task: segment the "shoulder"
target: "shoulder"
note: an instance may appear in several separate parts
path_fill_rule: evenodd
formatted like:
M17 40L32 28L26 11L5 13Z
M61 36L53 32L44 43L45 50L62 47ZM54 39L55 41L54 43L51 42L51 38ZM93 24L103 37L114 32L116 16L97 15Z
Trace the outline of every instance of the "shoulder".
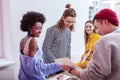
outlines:
M101 37L101 35L97 33L93 33L93 36L96 36Z
M97 33L93 33L89 36L92 38L98 39L101 38L101 35Z
M103 35L103 39L111 39L109 38L113 39L120 36L120 28L117 29L105 35Z
M35 38L31 38L30 43L29 42L30 47L36 46L37 44L37 40Z
M50 30L49 31L58 29L57 26L58 25L54 25L50 27L46 30Z
M96 33L95 36L95 37L99 39L100 37L101 39L101 35Z
M37 48L38 50L37 40L34 38L33 37L30 41L29 46L29 51L28 55L32 57L33 57L36 52Z
M107 33L109 34L104 35L99 39L98 44L102 44L107 46L107 45L111 44L112 40L113 42L116 37L117 39L116 34L112 33ZM119 36L120 36L120 35L119 34Z
M60 31L57 26L58 25L54 25L52 26L47 29L47 33L50 34L56 34L60 32Z

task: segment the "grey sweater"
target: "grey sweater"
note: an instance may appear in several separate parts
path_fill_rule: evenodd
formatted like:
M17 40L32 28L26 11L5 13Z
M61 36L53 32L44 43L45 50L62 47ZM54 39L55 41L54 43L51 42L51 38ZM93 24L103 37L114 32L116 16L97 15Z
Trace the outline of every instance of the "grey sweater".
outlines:
M47 29L45 38L43 44L42 48L43 52L43 58L45 63L55 62L54 61L54 59L59 58L67 57L70 58L70 52L71 44L70 46L71 40L71 32L69 28L67 28L62 31L59 29L58 29L56 25L53 26Z
M103 36L95 45L95 47L92 59L91 60L88 65L88 67L84 70L83 70L80 72L81 80L120 80L120 62L119 64L120 60L120 29L118 29L110 33Z

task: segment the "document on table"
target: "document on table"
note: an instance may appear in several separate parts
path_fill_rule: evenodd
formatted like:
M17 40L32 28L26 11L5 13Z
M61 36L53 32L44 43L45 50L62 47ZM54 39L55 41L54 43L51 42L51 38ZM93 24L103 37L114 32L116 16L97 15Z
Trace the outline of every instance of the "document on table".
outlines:
M48 80L66 80L72 77L63 73L60 74L56 75L50 78L45 79Z
M59 64L66 65L67 65L75 69L80 70L82 69L76 65L68 58L57 58L59 59L55 59L55 62Z

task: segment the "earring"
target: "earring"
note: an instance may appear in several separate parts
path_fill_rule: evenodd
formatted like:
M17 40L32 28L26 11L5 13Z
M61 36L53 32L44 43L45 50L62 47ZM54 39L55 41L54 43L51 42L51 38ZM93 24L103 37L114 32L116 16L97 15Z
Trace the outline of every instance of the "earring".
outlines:
M30 31L28 31L28 35L31 36L32 36L32 32Z

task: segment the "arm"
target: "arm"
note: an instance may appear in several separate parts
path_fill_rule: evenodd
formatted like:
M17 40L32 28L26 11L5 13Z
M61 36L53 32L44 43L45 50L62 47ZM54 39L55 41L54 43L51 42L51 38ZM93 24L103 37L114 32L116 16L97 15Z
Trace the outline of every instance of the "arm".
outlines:
M111 73L111 53L109 48L110 48L108 44L107 43L106 45L107 41L106 39L102 40L104 39L101 40L95 44L95 46L93 56L88 65L88 67L84 70L83 70L80 72L81 80L89 80L87 79L92 80L99 80L103 79Z
M37 43L36 39L32 38L30 41L29 45L29 49L28 56L33 57L36 52L36 50L38 46L37 47Z
M79 78L80 78L80 71L76 70L73 68L69 66L65 65L61 65L61 68L66 71L73 75L74 75Z
M74 69L70 69L69 72L71 74L76 76L76 77L80 78L80 71Z
M54 73L61 70L61 66L59 64L55 63L49 63L45 64L40 62L39 61L37 65L36 65L38 68L40 72L42 72L47 76L49 75L47 74Z
M55 57L56 58L51 51L51 47L54 41L55 37L55 33L52 29L52 32L51 29L47 29L45 38L43 43L42 50L44 54L43 55L44 59L45 57L45 61L47 58L47 62L54 62Z
M80 72L74 69L70 69L70 67L66 66L68 67L64 67L61 69L65 70L78 77L82 80L101 80L103 79L111 73L111 56L110 47L107 43L106 45L107 41L106 43L107 39L106 41L102 41L98 42L95 46L95 50L93 54L93 56L89 63L88 62L88 67L86 69L82 69Z

